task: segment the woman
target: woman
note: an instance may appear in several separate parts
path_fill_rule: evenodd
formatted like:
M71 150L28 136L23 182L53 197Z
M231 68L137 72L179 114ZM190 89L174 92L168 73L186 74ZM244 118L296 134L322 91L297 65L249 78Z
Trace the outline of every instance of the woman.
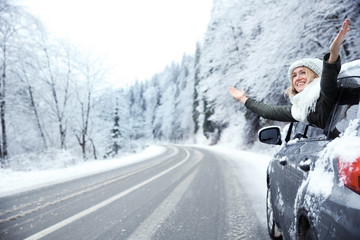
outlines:
M342 27L330 46L330 53L326 54L323 60L310 58L298 60L291 65L288 72L290 83L290 87L285 91L289 97L292 105L286 106L271 106L247 97L243 89L239 90L234 87L230 87L230 94L236 99L245 105L249 109L258 114L263 118L280 121L290 122L299 121L319 127L324 128L332 110L338 98L340 90L337 85L337 77L341 68L341 64L339 55L340 47L345 37L349 30L349 18L343 22Z

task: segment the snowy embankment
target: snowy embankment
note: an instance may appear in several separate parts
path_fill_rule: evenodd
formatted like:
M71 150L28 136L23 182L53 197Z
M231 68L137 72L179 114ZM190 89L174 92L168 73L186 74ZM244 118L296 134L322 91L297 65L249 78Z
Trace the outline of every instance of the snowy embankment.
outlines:
M90 175L133 164L161 154L164 152L165 148L158 146L150 146L141 153L135 154L120 158L82 162L63 168L43 169L46 167L40 165L30 171L15 171L11 169L0 169L0 197L11 195L17 193L42 187ZM57 159L57 162L68 162L68 159ZM57 164L61 165L63 164L59 163Z

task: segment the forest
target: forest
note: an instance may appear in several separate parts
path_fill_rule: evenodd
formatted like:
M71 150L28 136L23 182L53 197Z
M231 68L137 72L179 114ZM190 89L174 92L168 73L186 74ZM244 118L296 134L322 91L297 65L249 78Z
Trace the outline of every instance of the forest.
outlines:
M349 18L351 30L340 52L342 63L360 59L360 0L341 1L337 0L322 1L254 0L214 0L210 21L203 41L196 44L196 52L192 55L184 55L181 63L173 62L149 79L145 79L125 88L116 89L103 85L106 78L107 68L100 59L88 53L81 52L69 43L54 38L48 34L42 23L23 8L10 0L0 0L0 127L0 159L2 168L23 161L39 161L43 159L52 163L59 157L67 155L70 162L108 158L133 152L155 143L227 144L239 148L250 148L256 141L258 128L275 123L262 119L248 111L228 94L229 86L243 87L252 97L274 105L289 104L283 93L289 83L286 76L289 65L298 58L311 57L322 58L345 18Z

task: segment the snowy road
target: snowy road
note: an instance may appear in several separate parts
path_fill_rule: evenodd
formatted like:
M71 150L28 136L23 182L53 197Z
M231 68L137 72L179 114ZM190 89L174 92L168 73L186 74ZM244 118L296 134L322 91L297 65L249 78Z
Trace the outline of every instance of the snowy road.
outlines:
M164 153L157 157L128 166L27 192L0 198L0 239L139 239L268 239L264 219L258 216L263 209L254 212L254 196L249 196L247 183L241 183L236 175L240 173L225 156L206 149L193 147L169 146Z

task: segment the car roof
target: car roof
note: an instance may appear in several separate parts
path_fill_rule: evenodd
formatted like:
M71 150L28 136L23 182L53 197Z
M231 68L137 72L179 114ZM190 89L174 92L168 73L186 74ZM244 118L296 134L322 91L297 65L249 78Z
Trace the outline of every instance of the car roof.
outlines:
M358 60L352 61L344 64L341 66L341 70L338 76L338 80L342 87L352 88L356 88L360 87L360 59Z

